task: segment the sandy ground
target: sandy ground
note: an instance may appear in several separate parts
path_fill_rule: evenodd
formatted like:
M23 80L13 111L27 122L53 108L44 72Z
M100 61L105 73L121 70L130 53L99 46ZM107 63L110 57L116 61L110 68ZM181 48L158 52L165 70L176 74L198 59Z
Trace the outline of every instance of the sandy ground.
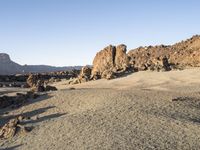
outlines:
M103 149L108 150L113 149L126 150L124 149L139 150L152 150L156 149L179 150L200 149L200 73L200 69L187 69L189 70L165 72L140 72L129 75L125 77L109 81L105 80L92 81L84 84L76 85L67 85L67 82L55 83L59 91L49 93L35 100L30 101L27 105L14 110L5 109L0 111L0 126L7 120L19 114L31 117L31 121L27 121L25 125L34 127L31 132L23 135L20 134L9 140L0 140L0 149L45 150L58 150L62 149L69 150ZM76 90L69 90L72 86ZM172 99L177 99L177 101L172 101Z

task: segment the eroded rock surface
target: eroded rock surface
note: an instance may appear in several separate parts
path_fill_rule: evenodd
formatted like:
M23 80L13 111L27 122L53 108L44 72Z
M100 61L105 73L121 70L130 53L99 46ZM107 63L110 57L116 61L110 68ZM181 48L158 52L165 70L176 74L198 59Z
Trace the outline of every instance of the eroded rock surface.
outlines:
M129 59L126 53L127 49L126 50L126 45L122 44L116 47L111 45L105 48L96 54L96 55L93 62L92 77L94 79L104 78L109 79L116 77L114 76L119 72L126 71L127 68L129 68Z
M23 126L21 123L22 122L24 118L23 116L19 116L19 117L12 119L1 128L0 129L0 139L6 139L14 137L17 133L19 131L25 133L29 132L31 129L28 127Z

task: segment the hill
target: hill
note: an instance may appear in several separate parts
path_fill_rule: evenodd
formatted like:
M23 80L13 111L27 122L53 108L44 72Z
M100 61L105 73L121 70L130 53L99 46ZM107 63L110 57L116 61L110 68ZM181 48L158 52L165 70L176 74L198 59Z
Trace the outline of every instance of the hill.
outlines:
M31 73L37 73L48 72L63 71L75 69L79 69L78 70L82 67L80 66L70 66L62 67L58 67L43 65L21 65L11 60L9 55L5 53L0 53L0 75L18 74Z

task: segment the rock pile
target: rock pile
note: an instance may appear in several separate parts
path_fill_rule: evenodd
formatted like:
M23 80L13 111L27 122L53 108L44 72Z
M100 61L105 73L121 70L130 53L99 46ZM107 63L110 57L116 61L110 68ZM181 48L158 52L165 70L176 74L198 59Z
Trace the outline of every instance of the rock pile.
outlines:
M18 131L25 133L30 132L31 130L31 128L30 127L26 127L21 124L21 123L24 119L24 117L22 116L20 116L14 119L12 119L7 123L0 129L0 139L6 139L14 137Z
M199 60L200 54L200 36L193 36L192 38L173 45L172 46L168 46L162 45L158 46L140 47L136 49L132 50L128 52L128 55L130 59L130 65L140 71L141 70L149 70L164 71L168 71L172 69L182 69L190 67L200 67L200 58Z
M41 76L40 78L40 75L32 75L32 74L28 77L27 82L28 86L30 87L33 92L39 92L52 91L56 91L57 89L58 88L48 85L46 85L44 80Z
M91 74L91 68L87 66L86 66L82 68L80 73L78 77L73 79L69 81L69 84L77 84L87 82L90 80Z

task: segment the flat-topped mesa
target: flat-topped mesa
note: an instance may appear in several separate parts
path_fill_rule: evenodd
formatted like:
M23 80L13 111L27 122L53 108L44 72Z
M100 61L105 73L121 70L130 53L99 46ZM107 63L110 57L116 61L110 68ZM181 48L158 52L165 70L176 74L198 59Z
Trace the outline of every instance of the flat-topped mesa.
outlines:
M94 79L105 78L110 79L114 77L114 74L118 72L119 71L124 71L128 68L129 64L129 60L127 54L126 55L127 48L126 50L126 45L122 44L118 46L116 46L110 45L104 48L104 49L97 53L93 61L92 78Z
M9 55L5 53L0 53L0 62L2 63L6 62L10 62L11 60Z

